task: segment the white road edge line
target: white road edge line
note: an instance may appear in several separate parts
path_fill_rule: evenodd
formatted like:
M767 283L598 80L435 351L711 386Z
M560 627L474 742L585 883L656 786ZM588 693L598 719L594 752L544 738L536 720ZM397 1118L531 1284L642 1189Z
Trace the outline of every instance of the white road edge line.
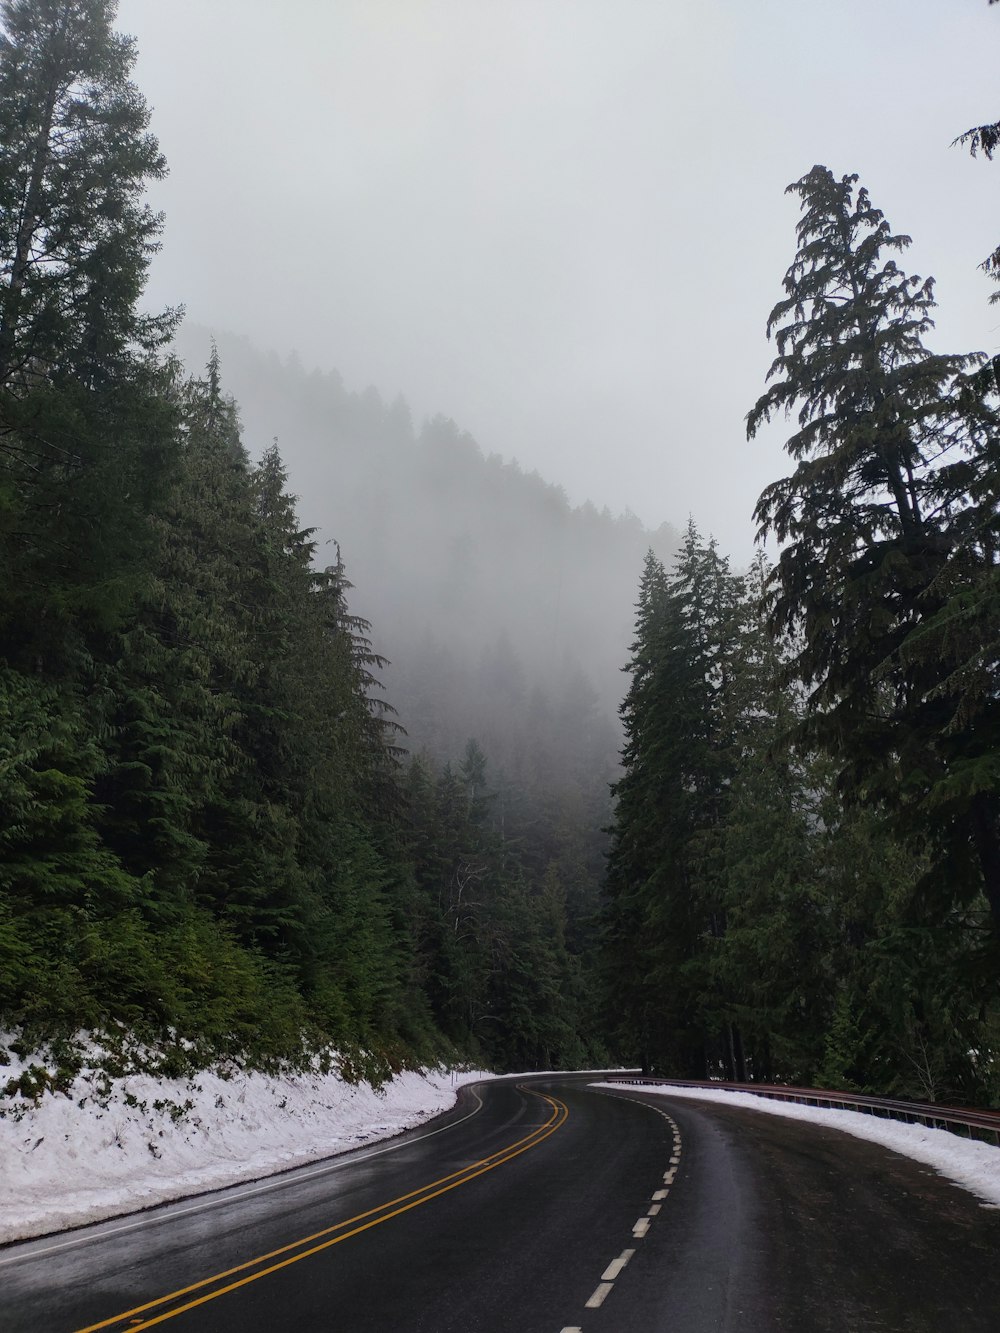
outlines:
M584 1308L591 1309L595 1309L600 1307L604 1302L608 1295L613 1289L613 1283L609 1282L602 1282L586 1302Z

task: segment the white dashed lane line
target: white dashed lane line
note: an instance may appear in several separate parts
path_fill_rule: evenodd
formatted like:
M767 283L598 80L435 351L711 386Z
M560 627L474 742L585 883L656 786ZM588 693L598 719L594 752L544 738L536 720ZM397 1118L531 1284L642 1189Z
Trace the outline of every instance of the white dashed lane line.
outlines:
M634 1249L626 1249L620 1256L611 1263L601 1276L603 1281L612 1282L616 1279L635 1253Z
M600 1308L603 1304L608 1295L613 1289L613 1282L602 1282L596 1289L585 1304L585 1308L590 1309Z
M651 1107L647 1102L637 1102L648 1109L653 1109L667 1121L672 1128L673 1146L668 1169L663 1176L664 1187L653 1192L646 1214L638 1219L632 1229L633 1239L643 1239L647 1234L652 1221L662 1210L662 1201L669 1195L669 1188L673 1183L680 1162L681 1144L679 1128L671 1116L657 1107ZM601 1281L585 1303L585 1309L599 1309L613 1290L615 1282L636 1252L634 1249L626 1249L610 1263L601 1275ZM582 1333L580 1326L565 1326L559 1333Z

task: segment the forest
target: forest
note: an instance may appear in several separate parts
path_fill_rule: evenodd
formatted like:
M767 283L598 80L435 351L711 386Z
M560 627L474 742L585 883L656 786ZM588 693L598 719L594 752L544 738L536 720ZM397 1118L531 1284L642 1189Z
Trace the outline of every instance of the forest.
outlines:
M184 325L179 308L148 314L142 300L165 225L144 192L167 171L111 0L3 0L0 51L0 969L0 1027L26 1049L57 1041L70 1066L74 1033L128 1033L182 1069L229 1057L262 1069L332 1052L349 1076L379 1079L406 1065L465 1059L505 1070L633 1063L669 1075L816 1084L931 1099L995 1103L1000 1097L1000 711L998 703L1000 488L997 362L929 350L934 284L898 267L909 238L894 232L857 178L817 166L789 188L801 205L796 251L768 326L778 354L747 431L787 418L793 472L763 491L755 519L779 552L738 571L692 518L683 533L569 502L560 488L491 454L444 416L414 426L406 404ZM964 135L966 147L991 157L1000 127L987 124Z
M767 389L746 417L750 437L775 414L795 422L785 448L798 466L764 491L755 510L761 534L775 533L782 546L773 567L762 557L743 575L691 523L670 572L650 553L642 578L624 717L626 740L609 863L606 966L634 1057L672 1073L863 1089L926 1100L996 1100L998 1093L1000 880L998 510L1000 478L997 360L928 350L934 282L906 274L893 257L907 247L857 180L817 166L789 188L801 201L797 251L768 324L778 350Z
M482 453L452 422L434 420L416 437L403 407L288 372L272 399L281 433L315 449L330 474L307 487L342 502L332 520L346 547L320 546L290 492L284 459L273 443L251 459L218 350L209 344L194 376L177 357L178 313L141 314L141 294L164 224L143 200L143 187L165 171L143 99L129 78L135 49L113 30L114 6L94 0L7 5L2 56L4 301L2 315L3 764L0 768L0 1013L27 1044L83 1030L124 1029L193 1063L226 1054L255 1062L296 1060L317 1049L336 1049L346 1067L378 1076L401 1063L460 1057L511 1069L607 1059L592 976L603 843L618 748L613 699L617 662L597 662L604 702L586 674L600 655L580 643L582 589L593 595L595 562L616 569L621 645L627 640L629 584L648 536L636 522L571 508L560 490ZM374 629L352 610L348 567L355 549L363 576L391 556L399 572ZM536 533L545 515L566 568L554 616L540 552L503 556L513 533ZM489 613L484 589L466 586L474 565L498 574L507 608ZM379 484L383 523L350 524L362 490ZM251 353L233 347L237 373Z

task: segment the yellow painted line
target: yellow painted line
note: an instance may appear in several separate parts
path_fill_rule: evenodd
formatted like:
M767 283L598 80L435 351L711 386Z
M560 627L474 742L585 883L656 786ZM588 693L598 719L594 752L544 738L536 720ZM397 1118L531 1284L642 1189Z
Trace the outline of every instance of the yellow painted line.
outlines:
M88 1325L76 1333L94 1333L129 1321L129 1333L152 1327L198 1306L329 1248L450 1191L504 1164L541 1143L565 1123L569 1108L556 1098L525 1088L527 1092L544 1100L553 1108L547 1121L529 1134L487 1157L424 1186L320 1231L95 1324ZM132 1323L136 1317L272 1260L279 1261L145 1321Z

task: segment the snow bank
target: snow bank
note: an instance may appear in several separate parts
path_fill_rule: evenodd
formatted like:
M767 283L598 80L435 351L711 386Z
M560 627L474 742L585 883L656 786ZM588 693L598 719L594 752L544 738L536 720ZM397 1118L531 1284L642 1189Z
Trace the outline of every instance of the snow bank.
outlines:
M36 1104L20 1098L0 1098L0 1243L60 1230L253 1179L393 1136L454 1105L459 1085L491 1076L480 1072L403 1072L377 1091L367 1084L350 1085L332 1071L273 1076L237 1071L200 1073L190 1078L164 1079L136 1073L112 1080L94 1068L84 1068L66 1093L46 1092ZM0 1062L0 1087L34 1061L7 1056L9 1063Z
M863 1113L778 1101L752 1094L713 1089L700 1089L635 1085L637 1090L673 1098L685 1098L747 1108L758 1112L811 1122L839 1130L881 1145L933 1168L946 1178L977 1196L986 1206L1000 1207L1000 1148L987 1143L961 1138L949 1131L884 1119ZM600 1083L591 1086L623 1090L624 1085L617 1083Z

